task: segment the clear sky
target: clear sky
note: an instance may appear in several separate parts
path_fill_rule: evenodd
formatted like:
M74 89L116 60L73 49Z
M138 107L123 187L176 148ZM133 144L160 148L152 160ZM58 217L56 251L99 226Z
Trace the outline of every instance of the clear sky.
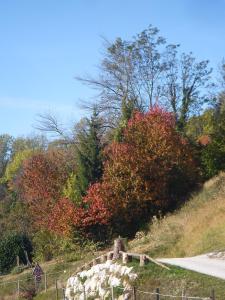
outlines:
M79 110L78 101L93 96L95 92L75 81L74 76L88 73L96 75L98 64L101 58L102 44L102 36L112 41L115 37L130 38L151 24L159 28L162 36L166 37L170 43L180 43L183 51L193 51L196 56L201 59L210 59L212 66L216 68L225 55L225 0L0 0L0 133L8 133L15 136L26 135L34 131L32 127L38 113L51 112L59 116L64 123L69 124L83 116L85 112Z

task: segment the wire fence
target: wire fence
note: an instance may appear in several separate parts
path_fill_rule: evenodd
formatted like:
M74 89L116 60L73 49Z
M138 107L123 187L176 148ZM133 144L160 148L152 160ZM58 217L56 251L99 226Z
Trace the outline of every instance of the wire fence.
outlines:
M216 300L215 294L214 290L211 290L211 294L207 297L193 296L188 296L185 291L186 290L182 290L180 295L174 295L161 293L159 287L158 289L157 287L155 291L144 291L134 287L129 290L121 287L117 288L111 287L107 289L110 291L110 295L112 300L118 299L118 297L114 296L118 293L115 291L119 289L127 295L127 299L125 295L124 299L135 300L142 300L146 299L151 300L167 300L171 299L190 300ZM71 298L66 296L66 290L64 287L62 290L63 300L71 300L73 296L71 296ZM88 300L89 299L84 288L83 297L84 300Z
M28 274L23 278L17 280L11 281L0 282L0 300L15 300L33 293L35 294L43 292L44 293L48 293L46 299L63 300L69 300L74 298L66 298L66 289L65 285L68 278L71 276L72 272L58 271L59 272L45 273L41 276L41 280L30 274ZM174 295L169 293L165 293L165 289L162 293L159 288L153 291L149 291L143 290L138 287L133 287L132 290L128 290L121 287L110 287L109 289L112 300L117 299L118 295L118 290L122 290L120 294L129 294L130 300L167 300L171 299L184 300L216 300L215 293L213 289L208 297L202 296L191 296L187 294L185 290L181 290L179 294L177 293ZM88 300L88 296L84 289L84 300Z
M68 272L62 271L47 273L43 273L41 277L36 277L31 274L27 274L22 276L18 280L8 281L4 281L0 282L0 300L14 300L19 299L22 297L26 298L30 295L34 295L42 292L46 293L50 291L51 295L49 299L63 299L63 289L65 286L66 279L72 275ZM56 298L56 293L58 295Z

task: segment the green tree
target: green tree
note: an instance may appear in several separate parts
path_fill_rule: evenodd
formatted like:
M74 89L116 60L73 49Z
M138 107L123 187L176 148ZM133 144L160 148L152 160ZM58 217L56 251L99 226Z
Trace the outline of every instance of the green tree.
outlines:
M80 203L82 195L84 196L89 185L96 182L101 178L102 174L102 151L103 147L101 139L103 134L102 127L102 122L98 115L97 109L95 109L90 119L83 119L76 128L77 133L76 136L76 169L74 173L70 176L64 189L64 195L75 201L75 202Z
M129 120L132 116L133 113L135 109L132 102L130 102L125 99L123 99L122 102L121 115L119 123L115 130L115 132L114 137L115 141L121 142L123 139L123 134L125 127L126 127Z
M209 178L215 175L220 171L225 171L225 97L223 91L219 96L217 105L214 112L213 127L213 131L210 137L210 142L203 148L201 153L201 157L205 178Z
M14 139L13 138L12 149L12 156L16 155L16 153L27 150L38 150L36 149L42 150L46 149L48 143L46 138L42 135L31 135L33 136L22 137L18 137Z
M16 265L16 256L20 256L19 257L22 263L26 264L26 259L24 250L25 252L26 250L28 254L31 258L32 246L30 241L25 235L17 234L11 234L0 240L0 274L3 274L7 272L11 269Z
M20 170L22 166L23 161L28 158L31 157L34 152L30 149L26 149L26 150L19 151L15 153L14 157L12 159L7 165L3 179L4 181L9 183L11 184L13 180L16 176L17 174Z
M7 134L3 134L1 135L0 136L0 178L4 175L5 169L8 162L10 158L11 154L11 148L13 139L12 136L11 136Z
M202 114L198 116L194 116L189 119L185 127L185 132L188 137L195 141L197 141L201 136L208 135L210 136L214 132L215 120L215 110L213 109L206 109Z

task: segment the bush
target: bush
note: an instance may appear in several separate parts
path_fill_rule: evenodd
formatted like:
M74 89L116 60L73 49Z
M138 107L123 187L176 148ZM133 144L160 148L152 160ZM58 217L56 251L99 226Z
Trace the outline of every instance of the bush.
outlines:
M34 235L33 240L34 248L35 250L34 255L34 259L38 261L48 261L59 254L59 250L60 246L59 247L60 239L54 234L53 234L46 230L40 230Z
M76 235L72 238L66 237L62 237L46 230L41 230L34 235L33 242L35 251L34 254L34 259L37 261L48 261L52 259L57 257L62 256L64 261L68 262L71 261L76 261L82 259L85 253L91 253L97 251L99 245L93 242L88 241L80 236Z
M0 242L0 274L6 273L7 272L11 270L16 264L16 257L19 256L20 260L23 264L24 264L28 263L26 261L25 252L23 251L27 251L29 257L31 260L32 246L31 242L28 237L22 234L11 234L3 238Z

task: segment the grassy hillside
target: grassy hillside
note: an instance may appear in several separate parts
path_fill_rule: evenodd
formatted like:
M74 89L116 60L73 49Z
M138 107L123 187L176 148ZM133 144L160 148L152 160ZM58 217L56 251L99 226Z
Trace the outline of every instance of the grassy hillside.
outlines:
M42 281L39 287L39 294L33 299L42 300L40 299L50 300L56 298L56 281L57 279L58 291L59 299L62 299L62 289L65 285L68 278L75 272L78 267L91 259L95 255L92 253L86 255L86 257L74 262L66 262L61 258L57 260L54 260L40 264L43 270L47 275L47 293L43 291L45 291L44 275L42 278ZM34 280L32 274L32 270L29 269L20 274L15 275L11 274L0 276L0 300L13 300L17 299L18 279L20 282L20 291L22 291L29 286L33 286ZM20 297L21 300L25 298Z
M151 296L139 291L143 291L154 292L158 288L160 289L160 293L180 296L184 289L189 296L196 296L209 297L212 289L216 290L215 291L217 300L224 300L225 288L224 280L179 268L178 267L170 266L170 270L166 270L156 265L151 263L143 267L139 267L139 261L133 261L130 265L134 267L135 271L139 274L139 278L136 284L137 288L137 299L140 300L155 299L155 297L151 298ZM48 293L43 292L36 296L34 300L56 300L56 292L53 285L47 292ZM62 299L62 293L59 289L59 299Z
M156 257L174 257L191 256L217 250L225 249L225 173L222 173L205 183L201 191L192 196L192 198L180 209L176 211L176 212L161 219L154 219L147 232L139 232L134 240L130 243L130 247L135 251L149 254Z
M129 243L129 247L135 252L147 253L156 257L168 257L189 256L217 250L225 249L225 173L221 173L220 175L205 183L204 187L196 194L181 208L175 212L161 219L154 219L146 232L139 232L134 240ZM211 288L215 288L217 299L224 299L225 289L223 280L175 267L171 267L170 271L161 268L151 263L143 268L138 267L138 262L132 262L132 264L139 275L139 280L137 285L139 290L148 291L154 291L158 286L161 292L176 295L180 295L182 289L187 290L188 294L192 296L209 296ZM65 285L67 279L76 269L81 264L97 255L96 253L90 253L85 258L79 261L71 263L53 261L42 265L44 271L49 274L47 293L42 290L44 292L39 293L34 299L39 300L56 299L55 280L58 279L59 295L61 300L62 286ZM27 276L30 276L30 271L17 275L0 276L0 299L9 300L15 299L18 279L25 280ZM138 299L149 299L147 294L140 294ZM3 283L8 281L14 281L11 285Z
M216 293L216 299L223 300L225 292L225 281L220 279L172 266L170 266L170 270L164 269L152 263L149 264L143 267L139 267L139 261L134 261L129 264L134 267L135 271L139 274L139 278L136 284L138 300L145 300L150 299L148 294L143 293L139 291L154 292L156 288L160 288L160 293L175 295L181 295L183 289L186 291L187 295L192 296L200 296L207 297L210 295L211 289L214 289ZM84 263L84 261L69 263L51 261L53 262L46 263L42 265L44 271L48 273L48 288L46 293L42 284L41 291L37 296L32 299L37 300L55 300L56 298L55 280L57 279L58 285L58 299L62 299L62 286L65 286L68 277L73 273L77 266ZM13 281L13 283L9 285L1 285L0 294L0 300L13 300L17 299L17 279L24 280L30 273L30 271L19 275L20 276L12 275L2 276L0 282L1 284L5 281ZM20 300L25 300L24 298L20 297ZM21 288L23 285L21 282Z
M139 274L139 278L136 284L137 288L137 299L140 300L155 299L155 297L151 297L150 295L142 293L141 291L148 291L152 292L159 288L161 294L167 294L175 296L181 296L183 290L185 291L187 296L196 297L209 297L213 288L215 290L216 300L224 300L225 290L225 282L224 280L183 269L174 266L170 266L170 270L164 269L156 265L151 263L143 267L139 267L138 262L134 263L130 263L135 267L136 272ZM168 300L173 298L166 297L162 297L162 299Z

